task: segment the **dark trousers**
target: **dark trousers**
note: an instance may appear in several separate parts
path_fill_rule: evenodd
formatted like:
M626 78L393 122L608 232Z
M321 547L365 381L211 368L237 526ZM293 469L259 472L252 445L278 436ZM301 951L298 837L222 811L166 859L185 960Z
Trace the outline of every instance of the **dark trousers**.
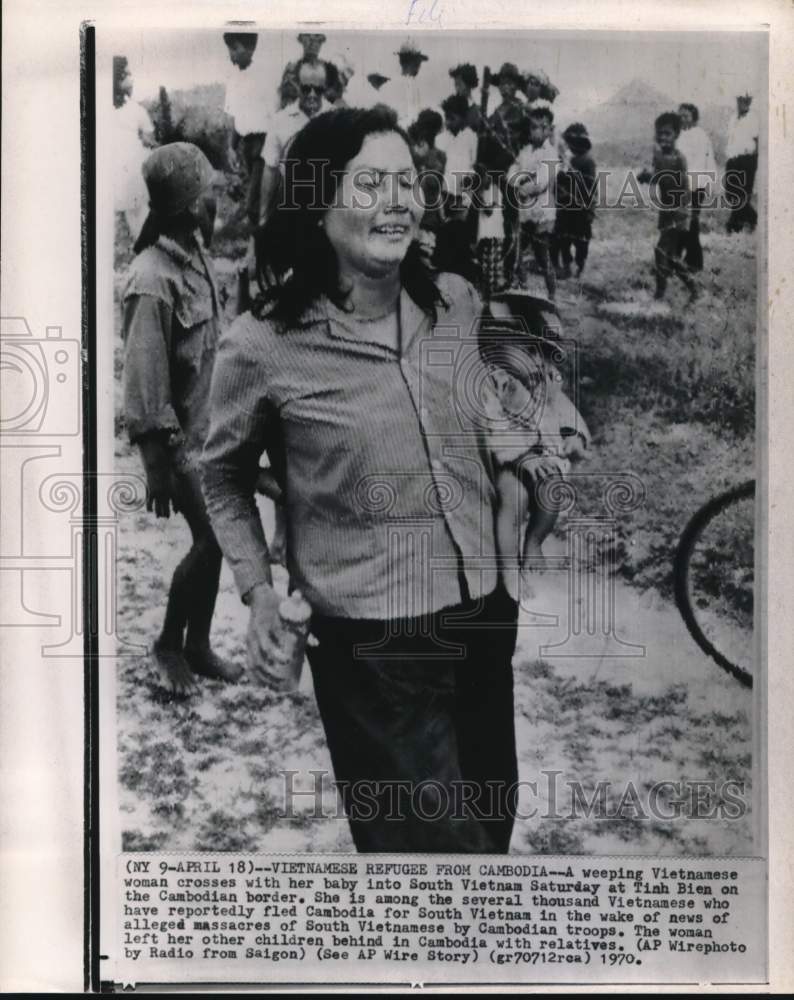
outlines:
M248 180L248 188L246 202L246 214L252 226L258 224L262 176L264 165L262 153L266 136L265 133L251 133L241 138L241 144L243 159Z
M520 286L525 287L529 268L529 263L532 258L539 272L544 278L549 299L553 301L556 293L556 276L553 264L551 250L552 233L539 230L533 222L524 222L519 225L519 241L518 245L516 277Z
M477 282L478 272L470 240L470 224L467 218L451 219L441 224L436 237L436 246L433 261L436 270L459 274L471 283Z
M515 816L517 769L514 720L512 661L516 639L517 606L501 587L492 594L422 618L389 622L313 616L312 630L319 644L307 650L336 780L357 850L364 852L398 852L507 853Z
M579 274L584 270L589 250L589 239L573 239L567 235L554 235L552 246L555 265L569 270L574 259L572 252L572 245L574 249L575 261Z
M655 250L655 266L657 289L657 293L663 292L666 288L668 276L673 273L679 276L688 289L694 286L694 280L681 259L685 240L687 236L687 231L672 225L660 230Z
M691 271L696 272L703 271L703 252L700 240L700 215L706 196L705 189L700 188L694 190L692 194L690 221L689 229L682 241L684 252L684 262Z
M746 223L752 231L757 223L757 214L751 202L757 165L757 154L753 153L727 159L725 174L729 195L736 203L731 212L727 226L728 232L739 232Z

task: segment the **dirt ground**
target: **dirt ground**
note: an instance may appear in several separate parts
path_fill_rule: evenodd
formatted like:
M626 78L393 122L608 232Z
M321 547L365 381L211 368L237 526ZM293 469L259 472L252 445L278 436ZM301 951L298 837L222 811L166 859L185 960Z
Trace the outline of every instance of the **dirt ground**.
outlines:
M576 516L598 515L604 477L632 471L645 483L645 501L621 518L607 547L614 572L588 574L591 595L569 595L565 571L547 573L522 612L514 671L522 807L511 848L514 853L740 855L752 853L753 696L708 659L689 637L670 597L670 567L674 543L692 512L711 495L754 475L752 398L729 391L736 356L754 357L755 246L751 236L725 237L714 219L704 238L707 264L701 300L688 310L683 290L673 287L668 302L659 307L651 300L654 221L645 214L606 212L598 219L585 280L561 285L560 306L565 329L582 347L580 405L593 433L592 481L587 479L578 510L561 518L548 552L564 554L568 530ZM279 695L245 676L236 686L202 680L195 694L182 702L168 699L147 656L120 657L117 684L119 788L124 850L237 850L313 852L353 850L346 823L337 806L324 736L306 667L298 693ZM121 520L118 578L119 633L125 641L148 646L159 631L171 572L189 545L189 531L180 516L163 522L143 510ZM225 565L212 637L217 651L243 663L247 613ZM658 782L715 781L720 815L709 818L673 818L670 787L649 816L647 794ZM578 781L588 801L601 784L607 815L570 814L567 781ZM117 419L116 471L140 474L142 468ZM590 631L580 628L582 601L608 596L612 586L615 601L606 600ZM317 795L286 797L284 772L296 772L295 790L315 788L312 772L324 772ZM234 264L228 252L216 260L231 306L234 299ZM738 818L731 818L729 780L743 785ZM727 622L723 625L751 656L752 636ZM120 247L117 286L129 253ZM122 358L117 330L117 402ZM659 392L644 385L655 371ZM262 503L267 532L273 513ZM704 406L733 407L705 414ZM281 570L276 585L287 585Z

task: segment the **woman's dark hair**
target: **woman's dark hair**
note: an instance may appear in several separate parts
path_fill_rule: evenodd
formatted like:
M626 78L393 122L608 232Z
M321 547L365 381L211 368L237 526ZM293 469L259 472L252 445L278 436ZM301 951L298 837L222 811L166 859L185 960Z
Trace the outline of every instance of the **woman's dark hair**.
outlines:
M340 288L337 257L321 224L326 211L334 205L338 187L348 163L357 156L368 136L393 132L401 136L410 150L408 136L398 125L395 112L381 105L369 109L343 108L321 113L304 126L291 143L284 164L284 172L278 206L256 238L257 269L263 287L269 285L254 305L253 311L259 318L270 304L275 305L270 315L289 326L295 324L307 308L324 295L342 309L349 293ZM416 304L435 320L437 306L446 303L422 259L418 243L414 240L400 266L401 283Z
M699 120L699 110L694 104L688 103L682 103L679 107L679 111L684 110L688 111L691 115L693 124L697 124Z
M668 127L672 128L676 137L680 134L681 128L681 120L677 113L671 112L664 112L655 119L654 126L656 133L662 128Z

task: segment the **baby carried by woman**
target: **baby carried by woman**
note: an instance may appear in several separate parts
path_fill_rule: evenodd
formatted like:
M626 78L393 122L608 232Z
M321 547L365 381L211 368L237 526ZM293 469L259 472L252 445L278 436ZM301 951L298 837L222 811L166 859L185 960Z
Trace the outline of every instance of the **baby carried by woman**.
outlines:
M553 303L514 289L495 296L490 303L491 316L481 324L479 350L489 374L483 388L483 402L488 428L488 446L494 461L499 504L496 519L497 539L506 587L515 600L522 591L531 595L531 576L544 568L542 544L554 528L558 516L552 499L551 480L565 478L574 463L584 459L590 443L589 429L577 408L561 388L562 376L556 366L565 360L565 342L561 340L558 316Z

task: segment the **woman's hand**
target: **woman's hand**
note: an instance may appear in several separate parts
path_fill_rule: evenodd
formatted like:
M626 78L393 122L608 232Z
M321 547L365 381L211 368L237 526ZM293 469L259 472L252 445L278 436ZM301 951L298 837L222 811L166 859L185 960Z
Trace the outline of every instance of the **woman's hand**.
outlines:
M274 675L278 673L278 661L285 662L279 641L280 620L279 613L279 606L283 598L267 583L260 583L250 593L250 614L247 638L247 648L250 667L258 682L271 683Z

